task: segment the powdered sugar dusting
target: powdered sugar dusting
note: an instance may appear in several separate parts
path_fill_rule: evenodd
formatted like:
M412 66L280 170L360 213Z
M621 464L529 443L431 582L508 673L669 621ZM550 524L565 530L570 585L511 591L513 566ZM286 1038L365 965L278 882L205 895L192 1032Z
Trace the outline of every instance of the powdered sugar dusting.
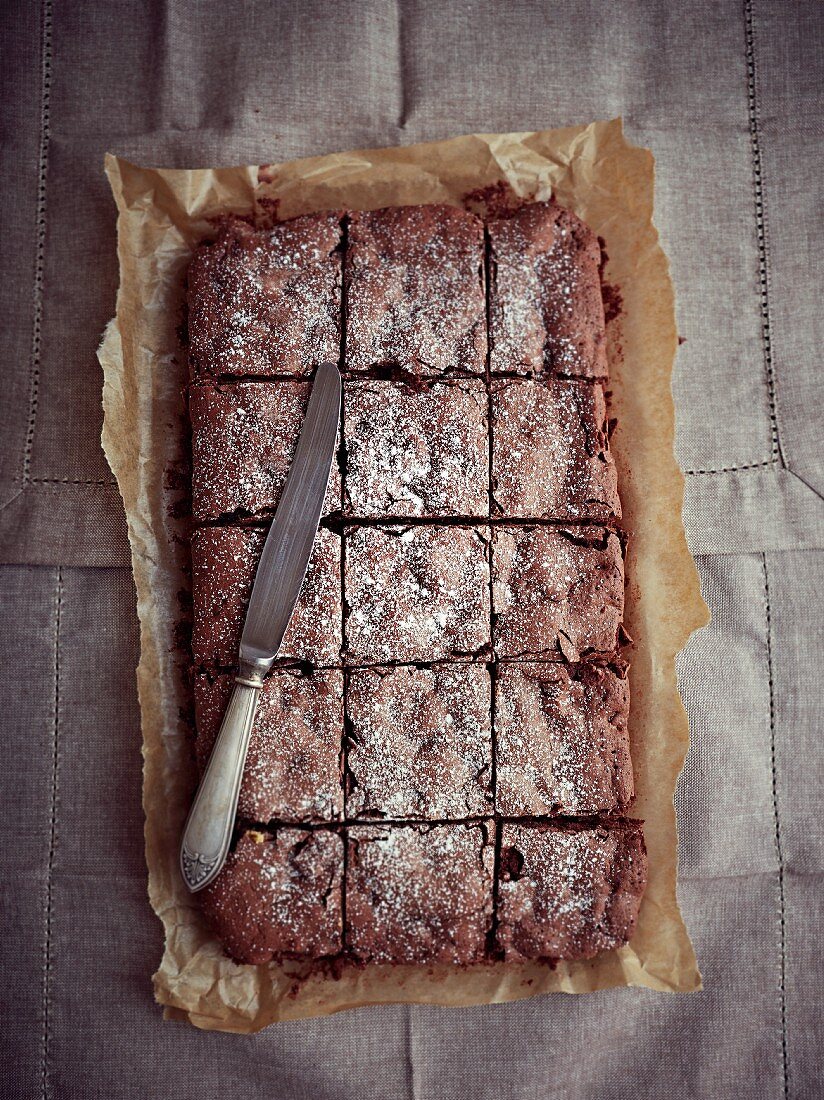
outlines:
M552 203L536 203L521 207L511 217L489 221L488 226L492 249L491 326L491 365L494 372L538 373L547 370L557 374L593 378L607 376L604 312L599 277L600 251L596 236L572 213Z
M190 413L192 424L192 466L193 515L197 521L215 520L226 514L240 513L251 516L271 514L276 508L287 477L307 408L311 388L310 383L288 380L266 383L245 382L219 385L206 383L190 387ZM324 507L325 512L339 510L341 490L339 469L334 465Z
M610 655L616 648L623 611L624 577L620 542L614 533L596 528L574 527L497 527L493 534L493 601L496 620L493 640L497 656L513 658L536 657L577 661L586 656Z
M499 888L499 939L508 957L587 958L626 941L632 933L645 881L645 858L640 826L627 824L615 829L568 829L507 822L502 826L501 877Z
M345 508L349 514L363 517L400 516L486 515L488 504L488 470L487 399L485 385L481 380L446 381L415 388L391 381L365 380L344 383L346 465Z
M549 378L538 382L525 379L492 380L493 496L503 515L529 518L546 516L555 519L605 519L620 515L616 470L608 446L605 397L601 385Z
M495 722L497 738L497 785L496 808L506 816L564 814L582 816L625 809L633 791L627 724L629 704L628 684L609 669L579 667L570 669L563 664L502 664L497 680Z
M347 816L442 819L484 815L491 809L491 684L487 666L441 666L430 668L405 667L352 671L349 683L348 706L351 734L348 755L350 789L347 794Z
M375 962L468 963L482 959L492 915L492 883L493 851L485 825L353 827L349 829L350 849L347 882L347 939L349 947L356 956Z
M237 219L227 219L214 244L199 249L189 269L189 359L192 376L200 378L227 375L258 375L263 377L281 374L308 375L321 362L338 360L340 333L341 258L338 250L341 236L340 215L332 212L295 219L265 231L257 231Z
M255 528L228 527L224 528L202 528L194 533L192 543L194 622L192 641L193 657L196 665L232 667L237 661L241 633L255 572L262 550L266 532ZM317 665L339 664L341 650L340 537L321 527L316 536L306 575L297 604L279 652L279 659L308 661Z
M482 375L485 369L486 346L485 293L482 280L484 240L482 223L474 216L454 207L433 205L352 213L345 267L347 313L346 366L353 371L364 370L380 364L395 364L421 375L459 370Z
M341 892L343 873L343 842L336 833L321 830L310 832L285 827L272 835L250 832L242 836L217 879L202 891L204 913L218 933L232 956L239 961L259 964L280 957L314 958L339 952L342 946Z
M356 527L346 532L346 595L348 607L345 629L347 659L353 663L431 661L471 657L489 646L489 593L488 532L484 529L427 526L405 528L388 524L381 527Z
M238 804L238 814L248 820L265 822L274 819L292 821L309 820L316 821L333 820L343 816L343 796L340 771L340 757L343 729L343 674L338 670L317 671L310 674L285 669L275 671L265 680L254 721ZM196 719L198 732L197 749L201 768L205 765L221 723L233 683L232 676L222 675L215 678L201 673L195 680Z

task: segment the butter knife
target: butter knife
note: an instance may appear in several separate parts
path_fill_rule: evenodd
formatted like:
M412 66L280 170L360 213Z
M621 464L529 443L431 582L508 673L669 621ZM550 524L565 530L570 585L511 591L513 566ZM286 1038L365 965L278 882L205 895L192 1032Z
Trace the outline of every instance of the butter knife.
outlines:
M295 455L257 568L241 639L238 670L232 694L184 829L180 854L180 869L190 891L201 890L217 876L228 854L251 731L264 678L271 669L300 593L317 530L334 458L341 403L341 377L335 364L322 364L317 370Z

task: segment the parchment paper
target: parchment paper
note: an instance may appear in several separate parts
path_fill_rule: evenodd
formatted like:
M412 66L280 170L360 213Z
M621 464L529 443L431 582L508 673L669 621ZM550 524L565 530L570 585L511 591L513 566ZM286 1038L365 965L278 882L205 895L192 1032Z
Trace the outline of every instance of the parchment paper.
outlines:
M118 207L119 290L116 316L107 329L99 354L104 373L104 448L123 497L131 543L141 634L141 656L137 674L143 732L145 833L150 902L165 926L165 951L154 981L155 995L170 1017L186 1018L201 1028L249 1033L278 1020L322 1015L357 1005L399 1001L462 1005L506 1001L550 991L580 992L619 985L640 985L667 992L700 988L696 959L675 898L677 842L673 795L688 743L688 723L677 689L674 659L693 630L709 621L681 521L683 479L673 455L674 411L669 380L677 345L672 284L653 221L653 156L624 140L620 119L556 131L468 136L434 144L339 154L275 165L186 171L142 168L108 155L106 169ZM184 641L179 631L188 600L187 431L181 395L187 372L177 330L182 316L184 272L194 246L209 232L215 217L230 210L264 222L322 209L449 201L485 213L520 200L553 196L584 218L605 241L608 314L621 311L608 325L613 415L619 419L613 442L629 539L626 625L633 638L630 730L638 796L633 815L645 819L650 875L632 943L589 961L557 964L488 964L465 969L365 967L317 973L296 965L243 966L230 961L205 926L177 871L178 842L195 783Z

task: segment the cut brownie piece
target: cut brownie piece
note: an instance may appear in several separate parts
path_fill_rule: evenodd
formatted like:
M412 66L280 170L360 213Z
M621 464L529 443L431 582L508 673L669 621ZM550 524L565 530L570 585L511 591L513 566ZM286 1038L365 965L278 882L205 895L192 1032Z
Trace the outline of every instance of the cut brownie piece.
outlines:
M196 665L227 667L237 663L239 642L255 572L267 533L259 528L215 527L196 530L192 537L192 589L194 612L192 643L193 660ZM303 586L278 655L280 661L305 661L318 665L330 665L340 662L341 638L340 537L322 527L316 536Z
M606 403L603 388L598 384L548 378L540 381L499 379L492 380L492 474L493 498L499 510L506 516L571 520L592 519L602 521L621 514L616 471L608 446Z
M351 217L344 274L347 313L346 364L349 370L360 371L389 364L423 375L455 370L480 374L485 371L486 343L485 291L483 283L484 237L482 221L463 210L445 205L422 205L352 213Z
M345 591L348 611L345 624L345 656L350 663L427 662L452 659L470 659L488 651L490 640L488 534L486 529L433 526L389 526L357 527L345 531Z
M340 213L328 212L304 216L278 225L268 231L257 231L235 217L226 221L213 244L202 246L195 255L188 272L190 374L197 379L225 375L309 375L320 362L338 361L340 350L341 238Z
M624 573L621 543L615 533L598 527L521 527L499 527L494 530L492 563L494 624L492 641L499 658L541 658L571 661L612 654L618 645L624 598Z
M217 385L208 382L190 387L189 399L192 428L192 495L194 520L200 522L218 519L227 514L239 513L246 516L267 516L275 511L292 461L305 416L311 389L311 383L293 380L281 380L267 383L247 382ZM340 475L336 462L332 468L324 512L340 509Z
M342 948L341 890L343 875L343 841L333 831L283 828L272 835L251 831L243 834L218 877L202 891L203 912L231 956L239 962L257 964L284 958L315 958L337 954Z
M308 672L283 669L273 671L264 682L254 722L238 803L238 815L251 821L266 822L273 819L322 821L340 818L344 812L340 765L343 731L343 675L339 669ZM233 684L233 676L200 673L194 684L198 763L204 769L223 718Z
M491 811L491 765L490 678L487 666L437 666L429 668L401 667L352 671L346 696L350 731L346 808L348 817L428 818L439 819L482 815Z
M550 201L525 205L510 217L488 221L491 253L490 326L492 371L525 374L545 371L574 377L599 378L607 377L605 322L599 271L601 253L597 237L576 215Z
M358 826L349 828L349 852L346 880L347 898L346 941L348 949L361 961L374 963L465 964L482 960L492 919L493 846L490 827L482 823L429 826Z
M483 380L467 379L412 386L391 381L375 380L346 381L344 388L344 434L346 457L344 508L348 514L365 517L404 516L423 517L488 515L488 465L487 396Z
M496 761L496 809L505 816L562 814L582 816L626 810L634 793L627 724L629 705L629 683L607 668L584 665L505 663L499 667L495 696Z
M508 959L583 959L624 944L632 937L646 880L646 854L641 823L626 822L595 829L557 828L549 825L510 823L502 824L498 916L498 941Z

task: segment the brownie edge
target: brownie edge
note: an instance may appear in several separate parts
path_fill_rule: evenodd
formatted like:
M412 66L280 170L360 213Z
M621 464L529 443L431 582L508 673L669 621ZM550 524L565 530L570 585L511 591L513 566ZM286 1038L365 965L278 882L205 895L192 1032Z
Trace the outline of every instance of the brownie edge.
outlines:
M592 829L509 822L502 825L498 915L498 942L507 959L584 959L626 943L633 934L647 877L647 859L641 822L626 821Z

